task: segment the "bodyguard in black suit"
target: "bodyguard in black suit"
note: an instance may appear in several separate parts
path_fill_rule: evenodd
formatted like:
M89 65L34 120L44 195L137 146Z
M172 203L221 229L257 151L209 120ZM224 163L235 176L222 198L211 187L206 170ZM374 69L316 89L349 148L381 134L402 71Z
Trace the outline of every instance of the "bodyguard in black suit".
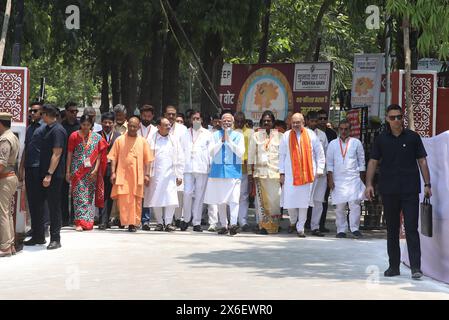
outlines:
M411 270L413 279L422 278L420 240L418 230L419 204L419 195L421 191L420 170L424 180L424 193L425 197L431 197L430 175L426 159L427 155L420 136L413 131L403 127L403 121L402 108L398 105L390 105L387 109L387 129L378 136L373 145L368 166L366 195L370 200L374 196L373 179L378 162L380 161L380 183L379 188L383 203L387 226L387 243L389 259L389 268L383 273L387 277L400 275L400 247L399 242L400 214L402 210L404 217L405 231Z
M104 230L110 227L109 225L109 221L113 203L113 201L111 198L112 185L110 180L111 172L111 164L109 161L104 178L104 195L105 203L104 208L99 208L100 222L99 229ZM108 148L108 152L110 151L115 141L121 134L114 130L114 113L109 112L102 114L101 118L102 130L97 132L97 133L101 135L109 145Z
M41 134L41 143L39 159L39 178L37 187L40 191L36 200L36 215L32 217L33 225L33 231L32 238L23 244L30 246L45 243L44 230L44 204L47 199L50 213L50 243L47 247L48 250L61 248L60 237L60 231L62 222L61 209L61 190L62 184L65 174L65 154L67 138L66 130L57 121L58 109L54 106L45 104L42 108L42 117L46 125L43 128Z

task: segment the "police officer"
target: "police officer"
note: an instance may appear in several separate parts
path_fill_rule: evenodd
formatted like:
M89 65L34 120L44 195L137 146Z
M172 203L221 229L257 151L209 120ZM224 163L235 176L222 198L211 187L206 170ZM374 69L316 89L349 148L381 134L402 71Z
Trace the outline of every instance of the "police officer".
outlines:
M19 151L19 141L18 139L11 130L11 123L12 115L8 113L0 113L0 257L10 256L15 253L14 245L15 235L14 222L11 210L11 203L18 186L18 179L15 173L15 168Z

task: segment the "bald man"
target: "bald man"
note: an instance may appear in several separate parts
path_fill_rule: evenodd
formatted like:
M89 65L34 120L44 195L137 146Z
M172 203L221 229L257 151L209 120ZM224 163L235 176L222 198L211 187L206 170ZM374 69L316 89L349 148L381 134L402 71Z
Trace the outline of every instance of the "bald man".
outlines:
M305 238L304 226L307 216L307 210L309 205L313 207L312 194L314 180L324 175L325 161L325 157L323 148L319 139L313 131L304 127L304 116L300 113L294 113L291 119L291 123L292 129L287 131L284 135L281 142L279 151L280 153L279 168L280 174L280 181L283 191L281 198L281 207L288 209L290 220L289 234L296 230L298 237Z
M233 130L234 118L231 114L225 113L222 117L222 129L214 132L212 142L209 147L209 151L212 158L211 170L209 175L204 202L211 205L218 205L219 219L222 227L217 233L224 234L228 233L232 236L238 232L238 226L237 226L239 210L240 191L242 175L242 158L245 152L244 136L240 133ZM231 221L228 229L227 208L229 204Z

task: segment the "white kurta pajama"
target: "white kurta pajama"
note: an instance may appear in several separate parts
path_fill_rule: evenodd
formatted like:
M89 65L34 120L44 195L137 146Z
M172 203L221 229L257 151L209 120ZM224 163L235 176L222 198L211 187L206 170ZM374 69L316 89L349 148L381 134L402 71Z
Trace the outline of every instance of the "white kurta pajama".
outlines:
M154 139L154 136L157 131L157 128L151 124L147 127L145 127L141 122L140 124L140 128L137 133L140 136L144 137L147 141L151 150L151 140ZM149 194L149 190L150 186L148 185L149 186L145 186L144 189L145 196ZM146 208L145 204L145 200L144 199L143 206L145 208Z
M320 177L316 177L313 185L313 189L311 203L312 208L311 223L311 230L315 230L319 229L319 225L323 210L323 204L327 186L326 167L324 170L324 175ZM323 148L324 154L325 156L327 151L328 146L328 142L326 134L321 129L316 128L314 131L319 139Z
M332 198L332 203L337 206L336 215L337 233L346 232L347 224L345 209L347 203L349 204L350 212L349 218L350 220L350 228L352 232L359 230L360 218L360 203L364 198L364 193L365 187L360 177L360 172L365 171L365 161L364 150L360 140L351 137L344 142L339 138L334 140L329 144L327 154L327 171L333 173L333 179L335 187L331 194Z
M226 205L230 206L231 225L237 225L238 220L241 178L241 159L245 151L244 139L242 134L231 130L229 141L223 143L221 140L221 135L222 131L218 132L215 132L213 136L213 143L209 148L210 154L213 160L217 159L215 165L220 166L233 163L233 156L234 154L240 166L240 178L211 177L212 171L210 174L208 180L204 201L205 203L218 206L219 220L222 227L227 228L228 224ZM226 153L223 164L221 156L220 155L224 153L226 149Z
M191 127L181 139L181 144L185 157L184 182L183 220L188 224L193 215L192 222L193 226L201 226L202 208L208 177L211 159L210 161L209 145L213 144L212 135L209 131L203 128L195 130Z
M291 225L295 225L298 232L304 232L304 225L307 218L307 210L310 204L313 188L313 183L310 183L298 186L293 186L293 175L292 164L289 141L291 129L284 134L279 149L280 156L279 163L279 172L284 174L285 178L281 198L281 206L288 209ZM313 169L313 173L315 177L319 174L324 174L325 162L325 155L320 140L312 130L305 128L306 129L310 139ZM296 133L299 146L301 145L301 133Z
M177 139L179 143L181 143L181 139L185 134L187 132L187 128L185 125L174 122L170 130L169 134L173 137ZM178 200L179 206L175 208L175 213L174 215L176 220L181 220L183 211L183 204L184 184L184 180L181 185L177 187Z
M165 224L170 224L173 218L174 210L179 205L178 200L176 179L183 179L184 161L183 153L180 147L178 140L168 135L164 137L156 133L150 143L150 148L154 153L155 159L152 164L151 169L151 176L149 188L145 192L144 203L144 207L153 207L158 224L163 224L162 212L162 208L166 208L165 215Z

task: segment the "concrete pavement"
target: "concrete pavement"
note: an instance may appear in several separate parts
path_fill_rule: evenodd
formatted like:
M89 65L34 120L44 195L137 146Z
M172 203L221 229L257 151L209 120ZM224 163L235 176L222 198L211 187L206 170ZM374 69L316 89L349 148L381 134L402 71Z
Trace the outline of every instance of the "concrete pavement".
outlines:
M308 237L303 239L284 233L266 236L246 233L231 237L208 232L196 233L192 231L168 233L164 232L144 232L130 233L125 230L78 232L65 228L62 232L62 249L47 251L44 246L26 247L24 251L11 258L0 258L0 299L421 299L449 299L449 286L425 277L420 281L411 280L409 268L401 266L401 277L383 278L383 271L387 267L386 240L368 237L362 240L348 239L335 239L332 234L324 238Z

